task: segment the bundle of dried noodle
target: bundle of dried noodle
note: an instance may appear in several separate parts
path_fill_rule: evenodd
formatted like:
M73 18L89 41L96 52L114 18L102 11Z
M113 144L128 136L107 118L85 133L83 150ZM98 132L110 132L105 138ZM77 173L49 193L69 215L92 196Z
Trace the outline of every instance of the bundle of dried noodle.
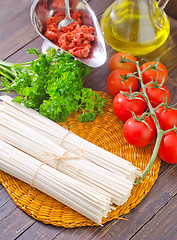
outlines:
M127 201L132 189L135 178L141 175L139 170L129 162L115 155L110 153L83 139L71 132L39 114L34 110L25 108L24 106L16 103L12 103L10 97L5 96L0 99L4 101L0 105L0 123L1 139L45 163L82 182L92 187L97 187L101 191L107 192L111 197L113 203L120 205Z
M41 164L41 162L25 153L2 141L0 141L0 169L17 178L29 184L54 198L78 212L98 224L101 224L102 218L107 216L107 213L111 211L112 208L111 203L111 199L108 194L93 188L79 181L74 179L59 171L51 167L46 164Z

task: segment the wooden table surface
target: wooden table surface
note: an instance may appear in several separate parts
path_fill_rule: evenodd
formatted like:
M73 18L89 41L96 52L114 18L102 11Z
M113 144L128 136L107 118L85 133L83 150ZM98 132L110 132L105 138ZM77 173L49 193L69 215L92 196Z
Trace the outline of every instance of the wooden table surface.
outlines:
M130 212L126 217L129 221L114 220L104 225L104 227L87 227L67 229L50 225L46 225L30 217L16 206L11 199L2 185L0 183L0 240L6 240L16 239L21 240L53 239L58 240L89 240L93 239L112 240L125 240L129 239L136 240L173 240L177 239L177 219L176 215L177 211L177 165L171 165L162 163L158 179L148 194L137 207ZM30 60L30 56L26 54L28 48L36 48L40 50L43 41L34 30L31 23L29 13L32 0L0 0L0 58L4 60L15 62L24 62ZM163 46L146 56L147 59L152 60L159 57L162 63L165 64L169 72L169 78L166 85L170 90L172 96L171 100L171 104L177 103L177 19L170 17L171 27L171 32L169 38ZM92 70L92 73L88 76L84 82L84 87L90 87L95 90L101 90L106 92L106 80L109 73L107 63L102 66ZM90 0L89 4L94 9L99 21L104 11L113 1L109 0ZM106 45L108 58L116 52ZM2 92L0 94L6 94Z

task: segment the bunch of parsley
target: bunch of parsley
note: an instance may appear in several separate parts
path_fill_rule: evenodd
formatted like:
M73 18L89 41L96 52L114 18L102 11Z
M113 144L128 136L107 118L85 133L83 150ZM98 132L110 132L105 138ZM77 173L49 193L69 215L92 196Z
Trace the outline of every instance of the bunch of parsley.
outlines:
M32 49L28 50L28 53L37 55L37 60L34 60L29 63L17 64L9 63L4 61L0 61L0 73L2 82L1 83L3 87L1 90L6 90L7 92L14 91L18 94L14 101L19 103L23 103L26 107L34 109L44 116L45 116L56 122L59 121L64 122L69 115L74 111L82 110L79 116L80 122L92 121L96 118L97 114L102 114L106 100L99 95L99 93L93 91L92 89L83 87L82 77L87 76L90 72L90 68L84 64L77 60L75 60L73 56L67 53L61 53L52 48L47 51L47 54L39 54L36 49Z

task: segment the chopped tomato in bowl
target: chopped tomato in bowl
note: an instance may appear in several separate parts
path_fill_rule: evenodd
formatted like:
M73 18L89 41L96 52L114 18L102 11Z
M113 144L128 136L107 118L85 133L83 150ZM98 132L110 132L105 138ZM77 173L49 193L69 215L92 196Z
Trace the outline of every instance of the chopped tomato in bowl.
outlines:
M76 11L75 10L71 16L72 18L78 22L74 23L73 23L65 27L61 27L60 31L59 29L58 31L58 23L65 18L65 14L63 11L58 11L55 15L47 19L46 25L47 27L44 36L53 42L57 45L62 49L69 52L74 56L81 58L85 58L88 57L95 39L94 32L94 28L91 26L89 27L85 25L81 25L81 21L80 14Z

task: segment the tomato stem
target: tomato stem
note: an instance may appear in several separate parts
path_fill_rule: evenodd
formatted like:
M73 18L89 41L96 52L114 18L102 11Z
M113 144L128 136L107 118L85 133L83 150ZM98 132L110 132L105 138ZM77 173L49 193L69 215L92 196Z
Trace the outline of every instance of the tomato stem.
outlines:
M177 131L177 127L175 125L174 128L168 129L163 132L166 133L172 131Z
M154 110L157 110L159 107L164 106L166 110L166 108L168 108L167 104L164 102L160 103L156 108L155 106Z
M163 137L164 131L160 129L156 132L158 132L156 141L153 151L151 158L148 164L143 172L141 177L140 177L136 180L135 180L134 184L136 184L136 185L140 183L142 183L140 182L144 179L151 169L156 159L158 152L162 137Z
M124 57L121 56L120 64L121 63L131 63L129 62L136 64L136 62L132 60L127 58L127 56L130 54L126 54L128 55L124 55L126 56Z
M153 151L152 155L148 164L142 174L143 175L133 182L136 184L142 183L140 182L144 179L151 169L157 156L161 141L162 138L165 131L163 131L160 127L160 125L157 119L155 112L156 109L152 107L152 106L149 100L146 90L146 86L143 82L142 77L143 71L140 70L140 65L138 61L137 60L136 64L139 77L139 80L142 88L143 94L144 97L148 105L150 113L154 121L157 131L157 136L155 145Z
M142 176L135 180L134 184L139 184L144 179L151 169L156 159L159 149L162 138L165 133L171 131L177 131L177 127L175 125L174 128L168 129L170 130L163 131L161 128L157 118L155 112L157 108L164 105L167 106L167 104L166 103L162 103L160 104L155 108L153 108L149 100L146 90L146 88L149 83L148 84L144 84L143 82L142 75L144 71L142 71L141 72L139 63L137 60L136 64L139 77L139 80L142 88L143 94L140 95L143 95L148 105L150 114L152 117L154 121L157 131L157 136L155 145L153 151L152 155L149 162L146 167L142 174ZM148 69L147 67L146 71Z
M158 58L155 63L151 65L150 63L150 66L149 66L145 69L142 71L142 75L145 71L152 69L154 70L158 70L162 71L162 70L157 68L157 66L159 62Z

